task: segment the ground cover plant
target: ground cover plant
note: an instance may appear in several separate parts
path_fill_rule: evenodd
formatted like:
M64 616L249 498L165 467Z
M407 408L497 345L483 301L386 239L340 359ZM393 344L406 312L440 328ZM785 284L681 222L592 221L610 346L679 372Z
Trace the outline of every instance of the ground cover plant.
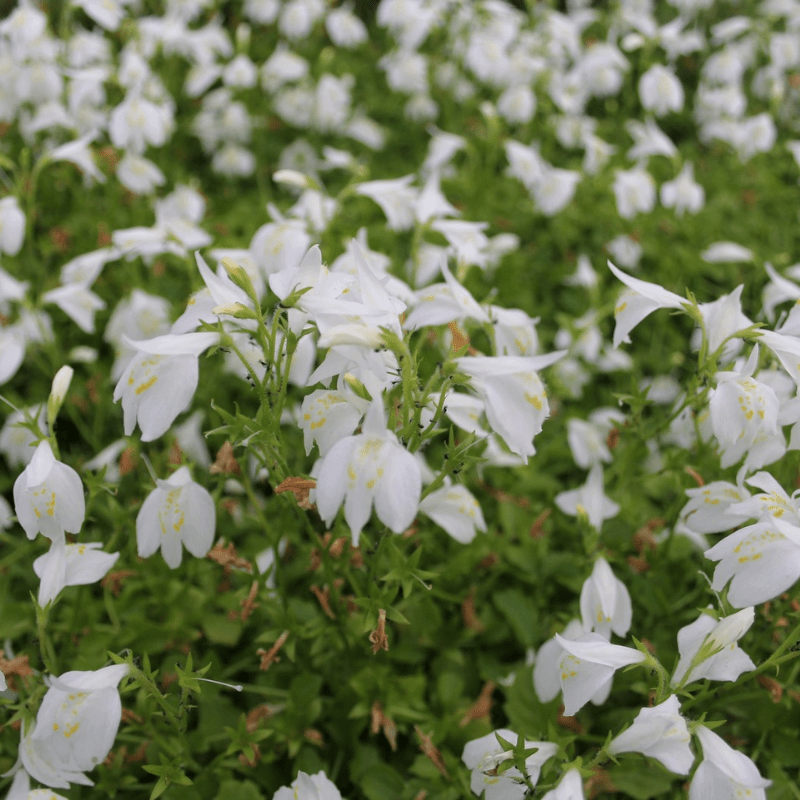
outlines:
M502 0L384 0L352 4L305 0L75 0L3 3L0 36L0 586L0 769L7 797L421 800L470 798L791 798L799 796L800 510L800 264L796 264L800 167L800 3L691 0L511 4Z

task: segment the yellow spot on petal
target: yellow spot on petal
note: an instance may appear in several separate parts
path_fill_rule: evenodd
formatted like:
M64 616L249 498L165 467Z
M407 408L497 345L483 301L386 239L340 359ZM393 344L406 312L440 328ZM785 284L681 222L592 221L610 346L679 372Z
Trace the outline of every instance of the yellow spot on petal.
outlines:
M139 395L145 391L150 388L155 384L157 380L157 376L152 376L149 380L139 385L135 390L135 394Z

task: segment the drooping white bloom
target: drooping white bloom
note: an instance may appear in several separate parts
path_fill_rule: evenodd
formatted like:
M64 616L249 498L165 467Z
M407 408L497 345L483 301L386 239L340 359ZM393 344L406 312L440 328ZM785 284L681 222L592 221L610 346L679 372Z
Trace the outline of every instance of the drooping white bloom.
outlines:
M117 685L128 672L128 665L113 665L94 671L73 671L48 679L50 686L39 709L35 725L27 732L23 726L19 752L22 763L29 774L41 783L57 788L69 788L70 783L93 785L92 781L83 774L104 760L111 748L121 719L121 704Z
M20 251L24 238L26 217L20 207L16 197L8 196L0 200L0 252L14 256Z
M800 528L781 519L773 517L739 529L722 540L704 553L707 558L719 562L715 569L712 589L719 591L730 581L727 598L734 607L741 607L764 602L779 595L793 585L800 576Z
M718 621L709 614L703 613L691 624L680 629L677 636L680 657L670 684L676 687L683 687L692 682L706 678L711 680L730 681L736 680L741 673L755 668L754 662L737 645L738 640L747 632L754 620L754 612L751 606Z
M774 436L778 431L778 416L780 405L774 389L752 377L758 361L759 348L756 344L741 372L716 372L717 386L712 393L709 403L713 432L722 448L721 465L727 467L737 462L756 441L766 436Z
M732 510L732 506L737 505L749 498L749 491L726 481L716 481L697 488L686 490L686 494L690 499L681 511L680 517L683 523L695 532L703 534L724 532L747 521L753 515Z
M61 538L64 532L77 533L83 524L85 513L85 504L82 483L74 469L56 460L49 442L43 439L36 448L29 464L16 480L13 489L15 512L29 539L34 539L38 532L51 539Z
M671 112L678 112L683 108L684 98L683 88L678 78L670 68L660 64L653 64L641 77L639 83L639 96L644 108L659 117Z
M417 203L418 191L409 185L414 181L414 175L408 175L401 178L390 180L376 180L358 184L353 188L356 193L371 199L380 206L386 217L390 229L399 231L411 228L414 223L414 209Z
M656 198L656 190L655 183L651 175L642 167L635 167L629 170L616 170L613 190L615 195L618 213L624 219L631 219L638 213L648 213L654 209Z
M642 708L631 726L612 740L608 747L609 754L613 755L626 752L640 752L659 761L672 772L683 775L687 775L694 761L694 755L689 747L690 737L685 720L680 714L680 706L677 696L673 694L663 702L653 708Z
M603 521L613 517L619 512L620 506L605 495L602 465L598 462L591 468L585 484L578 489L561 492L555 498L556 505L564 513L573 516L584 516L595 529L600 530Z
M703 187L694 180L693 165L687 161L676 178L663 184L660 189L660 196L661 204L667 208L674 208L676 216L680 217L687 211L692 214L698 213L703 207L705 203L705 193Z
M352 435L367 407L367 401L358 397L351 392L321 389L311 393L304 398L301 409L300 427L303 431L306 454L310 453L314 443L318 445L320 456L325 456L334 444L345 437Z
M198 358L201 353L218 341L217 333L187 333L179 335L168 334L145 341L123 340L137 352L123 372L115 388L114 401L122 400L125 435L130 437L138 421L143 441L152 441L165 433L179 413L188 407L196 389L199 377Z
M164 185L166 179L162 171L150 160L133 152L126 152L116 168L116 175L121 184L129 190L137 194L149 194L155 191L156 187Z
M299 771L297 777L290 786L278 789L273 796L272 800L342 800L340 792L332 781L321 771L312 775Z
M98 550L104 546L102 542L95 542L76 544L66 544L60 537L52 542L49 552L37 558L33 563L34 572L41 581L38 596L38 604L43 607L57 596L64 587L69 586L92 584L104 577L117 560L119 553L106 553Z
M182 466L169 479L157 481L157 486L146 498L137 516L136 524L138 553L143 558L149 557L160 548L165 561L171 569L178 568L182 559L182 543L192 555L202 559L211 548L214 536L216 516L214 501L206 489L192 480L188 467Z
M733 242L727 241L713 243L699 255L703 260L709 263L724 263L728 262L735 263L751 261L754 256L751 250L743 246Z
M549 791L543 796L542 800L584 800L583 786L580 773L577 769L570 769L562 779L557 787Z
M533 438L541 431L543 423L549 413L549 406L545 389L537 371L553 364L564 356L565 351L557 351L550 354L538 356L461 357L455 360L459 370L471 378L470 385L484 403L487 418L493 430L503 438L510 450L526 459L535 452Z
M765 788L771 785L771 781L762 777L753 761L742 753L733 749L721 738L703 725L696 725L694 731L702 746L704 758L694 774L689 790L689 800L702 800L746 797L750 800L765 800Z
M552 701L561 691L561 683L560 679L561 671L560 664L565 652L555 636L543 643L537 652L533 675L534 688L540 701L544 703ZM572 619L561 633L561 637L570 640L576 640L587 632L580 619ZM592 698L596 703L604 702L608 694L607 687L602 687L599 695Z
M423 499L419 506L419 510L431 519L455 539L463 544L469 543L475 536L477 530L486 531L486 526L479 503L471 493L461 484L446 486L433 492Z
M105 308L105 302L82 282L70 282L44 293L41 298L43 303L52 303L58 306L82 330L87 333L94 333L95 327L94 317L96 312Z
M623 282L629 289L621 295L615 308L615 317L616 323L613 340L614 347L618 347L620 343L630 341L628 334L633 328L647 316L658 308L664 308L683 309L686 303L682 298L658 285L634 278L624 273L608 261L608 266L615 276Z
M619 636L625 636L630 628L632 616L632 609L630 596L626 587L613 573L607 561L601 557L596 561L591 575L584 583L581 591L580 600L581 615L584 627L588 631L594 631L609 639L612 631Z
M372 402L364 420L361 434L346 437L334 444L319 464L317 475L316 500L319 514L330 526L343 502L346 521L351 530L353 545L357 546L360 533L370 516L373 504L378 518L395 533L400 533L407 529L416 515L421 491L421 474L418 462L397 440L396 436L386 428L385 414L380 397Z
M471 770L470 787L474 794L480 796L483 792L485 800L521 800L527 791L520 772L515 766L498 775L497 766L514 756L510 751L504 751L494 732L477 739L467 742L462 753L462 762ZM543 763L557 754L558 747L552 743L525 740L525 748L538 748L536 752L526 759L526 770L534 786L538 780ZM506 741L516 745L518 738L517 734L507 729L500 729L495 732Z
M610 644L602 635L595 633L587 633L573 641L556 634L556 639L565 652L560 662L560 677L564 703L564 715L572 716L600 691L610 685L615 671L622 667L642 662L646 658L643 653L632 648Z

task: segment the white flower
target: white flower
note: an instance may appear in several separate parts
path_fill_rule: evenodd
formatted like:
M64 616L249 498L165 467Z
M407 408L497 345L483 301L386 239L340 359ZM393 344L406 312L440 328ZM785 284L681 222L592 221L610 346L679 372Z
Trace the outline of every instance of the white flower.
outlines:
M639 96L643 107L660 117L671 111L678 112L683 108L684 100L684 93L683 88L679 80L672 70L660 64L653 64L641 77L639 83Z
M127 152L116 167L116 176L124 187L137 194L150 194L159 186L165 185L166 179L162 171L150 160L133 152Z
M477 530L486 531L486 526L479 503L475 498L464 486L458 484L446 486L433 492L423 499L419 505L419 510L441 527L452 537L463 544L469 543L475 536Z
M352 435L367 407L367 402L351 393L335 390L316 390L304 398L301 408L301 418L298 424L303 431L306 454L310 453L314 443L318 445L320 456L325 456L334 444L344 438Z
M601 463L596 463L591 469L587 478L587 482L580 488L559 493L555 498L556 505L563 513L575 516L584 516L595 529L599 530L604 520L614 517L620 510L619 505L605 496L603 488L603 471Z
M533 678L534 688L539 699L543 704L552 701L561 691L560 673L561 674L560 662L565 653L556 636L543 643L536 654ZM572 619L562 632L561 637L570 640L576 640L586 632L580 619ZM608 693L603 687L602 691L602 698L597 698L598 702L604 701Z
M628 288L620 297L615 308L615 318L616 322L613 340L614 348L618 347L620 343L630 341L628 334L633 328L647 316L658 308L664 308L683 309L686 303L682 298L658 285L634 278L624 273L608 261L608 266L615 276L623 282Z
M755 668L754 662L736 644L753 623L754 617L753 607L751 606L718 621L708 614L702 612L696 621L680 629L677 636L680 657L670 684L676 687L683 687L692 682L706 678L711 680L730 681L736 680L741 673Z
M680 218L686 210L695 215L701 210L705 203L705 193L703 187L694 180L692 163L686 162L676 178L663 184L660 190L660 197L662 205L667 208L674 208L676 215Z
M581 616L585 629L599 633L605 638L610 638L612 631L619 636L625 636L630 628L632 616L631 599L626 587L613 573L606 560L601 557L595 563L591 576L584 582L580 597Z
M289 787L282 787L274 793L272 800L342 800L340 792L322 770L311 776L299 770L297 777Z
M49 442L43 439L36 448L29 464L16 480L13 489L15 512L29 539L33 539L40 532L50 539L60 538L64 532L77 533L83 524L85 513L85 504L81 479L74 469L56 460Z
M57 788L69 788L70 783L93 785L84 773L104 760L111 748L121 719L121 705L117 684L128 673L128 665L113 665L94 671L73 671L48 679L50 686L38 711L36 723L30 731L26 731L23 723L20 757L23 765L29 774L41 783Z
M386 428L384 411L380 397L372 402L364 421L361 434L344 438L334 444L319 464L317 473L316 500L320 516L330 526L343 502L346 521L351 530L353 545L357 546L360 533L370 516L373 504L378 518L395 533L400 533L407 529L416 515L421 491L421 474L418 462L397 440L396 436Z
M640 752L659 761L670 771L683 775L687 775L694 761L694 756L689 746L690 737L686 723L679 711L680 705L676 695L671 695L667 700L652 708L642 708L631 726L612 740L607 749L608 753L612 755L625 752Z
M572 716L601 691L610 686L615 671L622 667L642 662L645 658L644 654L632 648L611 644L598 633L588 633L573 641L564 638L556 633L556 639L565 652L560 662L560 677L564 703L564 715Z
M485 800L521 800L526 794L526 788L519 770L515 766L497 775L497 766L513 757L511 751L504 751L494 732L466 743L462 755L462 761L471 771L470 786L475 796L484 793ZM556 745L551 743L525 740L525 748L539 748L526 759L526 768L531 781L535 785L539 777L541 766L549 759L556 755L558 749ZM495 732L506 741L516 745L518 738L517 734L507 729L500 729Z
M583 787L580 772L576 769L571 769L566 774L556 788L548 792L543 796L542 800L584 800Z
M182 543L191 554L199 558L204 557L211 548L214 536L216 516L214 501L206 489L192 480L188 467L182 466L168 480L157 480L157 487L146 498L137 516L136 523L138 554L145 559L160 549L165 561L171 569L178 568L182 559Z
M559 664L561 672L561 690L564 695L564 714L569 717L575 714L592 699L610 686L615 673L620 667L624 667L644 661L644 654L632 648L610 643L598 633L586 633L578 639L572 641L556 634L556 640L565 652Z
M740 460L751 446L766 437L776 435L778 431L778 416L780 404L774 390L769 386L751 377L757 365L759 348L756 344L747 362L740 372L720 372L715 375L717 383L709 402L713 432L722 448L721 467L728 467Z
M70 282L42 294L42 303L52 303L56 305L86 333L94 333L95 329L94 319L96 311L104 309L106 305L102 299L89 289L87 285L81 282Z
M686 490L686 494L690 499L681 512L680 517L683 523L694 532L703 534L724 532L747 521L752 515L731 510L734 504L738 505L750 497L747 490L726 481L715 481L701 487Z
M414 223L414 209L416 205L418 196L418 190L410 186L414 179L414 175L408 175L401 178L390 180L376 180L355 185L353 189L357 194L370 198L379 205L386 216L389 228L396 231L410 229Z
M537 371L554 363L563 357L566 351L557 351L548 355L534 356L461 357L455 360L458 370L469 376L472 388L484 402L487 419L493 430L501 436L511 451L525 458L535 453L533 438L541 431L543 423L549 413L549 406L545 389Z
M123 338L124 342L135 349L136 353L120 377L114 392L114 402L122 400L125 435L130 437L138 421L142 434L142 441L152 441L165 433L179 413L188 407L196 389L199 377L198 358L200 353L218 341L217 333L186 333L180 335L168 334L145 341L133 341Z
M762 778L755 764L744 754L733 749L716 734L704 726L698 724L693 730L702 745L704 759L695 772L689 790L689 800L723 800L746 797L750 800L765 800L765 788L772 784L770 780Z
M65 544L62 538L57 538L53 542L48 553L37 558L33 563L34 572L41 580L37 603L42 607L55 598L65 586L84 585L94 583L104 577L117 560L119 553L97 552L104 544L100 542L94 542L78 544Z
M653 210L656 198L656 190L655 183L651 175L642 167L635 167L629 170L616 170L613 190L615 195L618 213L624 219L631 219L638 213L648 213Z
M711 587L718 592L731 580L726 598L736 608L764 602L777 596L792 586L800 576L800 528L781 519L773 518L739 529L705 551L705 557L718 562Z
M24 239L26 218L17 201L16 197L11 196L0 199L0 252L15 256L20 250Z

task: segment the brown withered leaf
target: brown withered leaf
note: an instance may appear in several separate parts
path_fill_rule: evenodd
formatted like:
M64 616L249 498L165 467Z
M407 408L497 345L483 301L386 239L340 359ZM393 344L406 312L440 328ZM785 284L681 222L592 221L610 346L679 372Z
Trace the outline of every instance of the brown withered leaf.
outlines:
M240 475L241 471L240 467L234 455L233 448L230 442L226 441L221 447L216 455L215 462L210 466L209 471L212 474L223 474Z
M309 501L309 491L316 486L316 481L312 479L306 479L298 477L289 477L282 482L273 490L278 494L289 491L293 494L298 505L305 510L309 510L315 508Z

